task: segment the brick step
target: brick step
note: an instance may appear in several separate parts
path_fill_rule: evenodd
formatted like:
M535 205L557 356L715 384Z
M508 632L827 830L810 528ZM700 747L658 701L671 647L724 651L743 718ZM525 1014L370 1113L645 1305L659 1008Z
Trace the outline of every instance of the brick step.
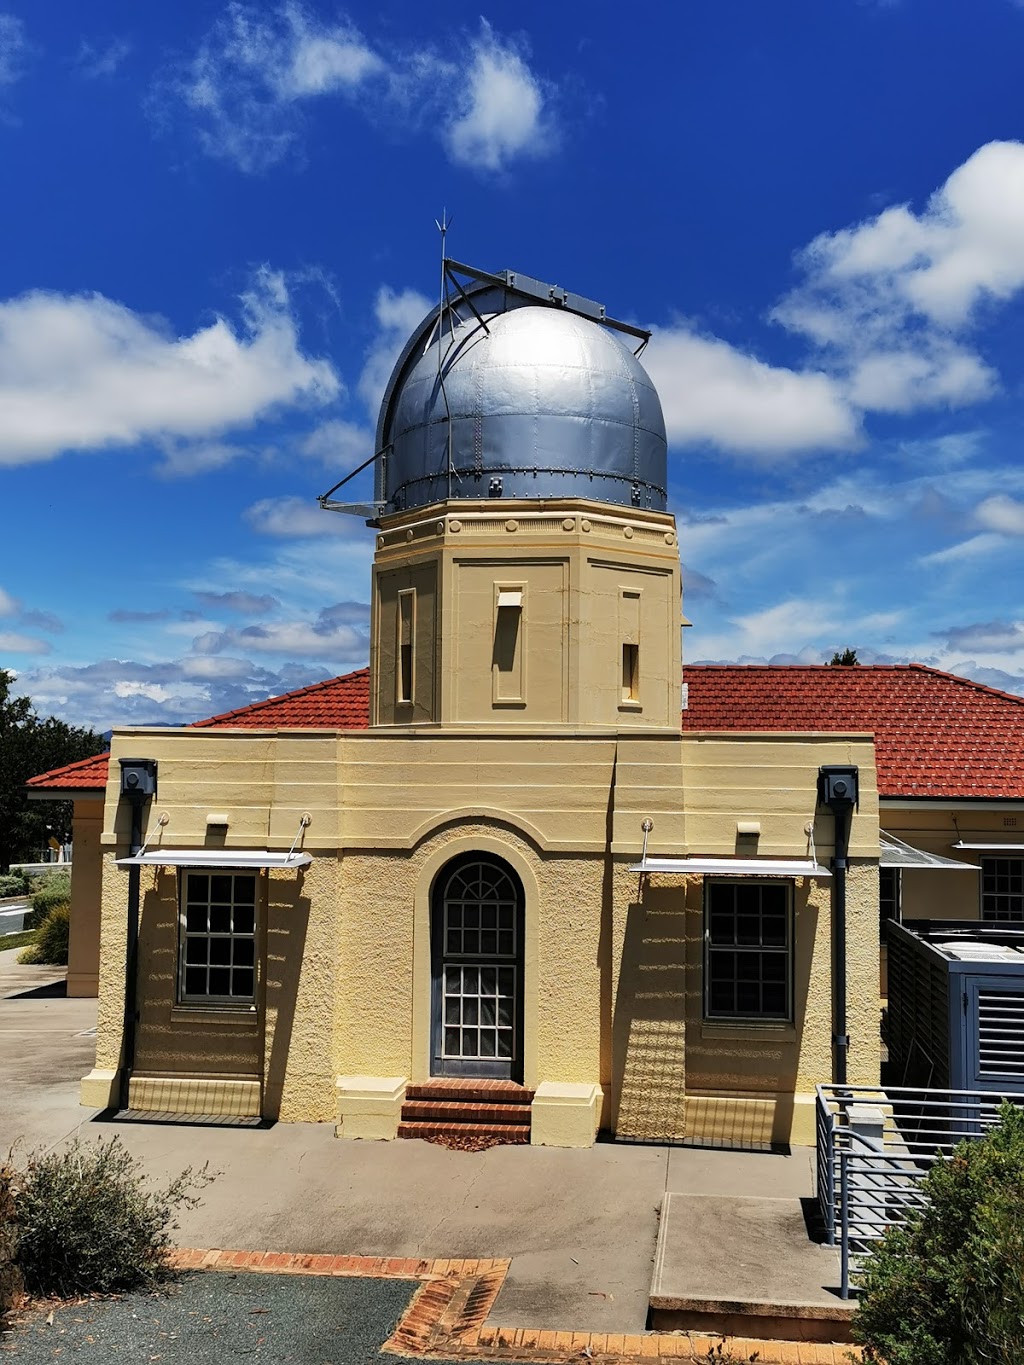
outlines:
M494 1103L482 1103L447 1099L449 1100L407 1100L403 1105L401 1115L403 1121L424 1120L444 1121L462 1123L481 1123L522 1124L529 1127L531 1119L530 1104Z
M459 1101L490 1104L499 1103L530 1104L534 1092L513 1081L464 1078L438 1078L427 1082L407 1085L405 1096L406 1100Z
M528 1144L530 1140L529 1125L519 1124L418 1121L404 1122L399 1123L398 1138L422 1138L448 1136L465 1137L484 1137L493 1138L505 1144Z

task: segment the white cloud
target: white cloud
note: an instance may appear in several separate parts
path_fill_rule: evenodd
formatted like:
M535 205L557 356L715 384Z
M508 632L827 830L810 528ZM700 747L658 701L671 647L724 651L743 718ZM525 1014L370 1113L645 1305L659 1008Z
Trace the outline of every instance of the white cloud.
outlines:
M204 606L214 609L221 608L245 615L254 615L267 612L281 605L271 594L256 594L235 590L220 592L196 590L195 595Z
M378 329L376 338L369 349L358 383L358 392L374 420L393 368L404 346L414 329L428 313L433 305L424 295L413 289L396 290L384 285L375 298L374 311Z
M296 101L325 93L355 95L366 81L383 70L383 63L352 28L326 25L312 18L297 4L287 4L275 11L231 3L204 40L175 89L197 118L198 134L207 153L235 162L245 172L261 171L282 160L296 141L302 126Z
M927 408L963 406L988 399L999 389L999 375L978 350L971 334L985 305L1007 301L1024 287L1024 143L995 141L980 148L933 195L919 215L905 205L892 207L861 224L820 235L796 257L804 278L773 310L770 317L811 344L810 363L795 369L774 366L718 338L706 336L683 324L656 331L645 362L659 388L671 439L678 443L709 442L724 450L778 457L814 449L849 449L860 444L863 415L873 412L905 414Z
M818 236L797 258L806 278L774 309L774 318L818 347L830 368L848 387L850 402L867 411L907 412L924 407L961 405L986 399L998 389L998 375L966 339L984 304L1007 301L1024 287L1024 143L993 142L981 147L935 192L919 215L906 205L895 206L860 224Z
M264 269L242 300L242 322L237 328L222 317L188 336L176 337L163 325L101 295L65 295L36 291L0 304L0 465L48 460L65 451L133 444L143 439L195 441L235 427L243 427L280 405L328 402L339 393L340 383L329 361L307 357L301 349L283 278ZM216 446L192 451L197 467L209 467L210 448L222 464L231 448Z
M113 38L102 44L95 44L83 39L74 63L85 79L99 79L113 76L132 50L132 44L125 38Z
M51 645L46 641L23 634L12 632L0 632L0 650L8 651L12 653L39 654L45 654L51 652Z
M30 48L22 21L13 14L0 11L0 88L14 84L23 75Z
M374 438L372 432L352 422L338 419L321 424L302 441L300 448L302 454L320 460L326 466L340 474L347 473L351 466L361 463L373 454Z
M318 537L350 538L357 530L366 534L362 522L338 513L324 510L314 501L291 496L277 499L264 499L250 506L244 513L245 519L258 534L291 539Z
M770 365L715 338L702 337L682 327L656 330L643 362L659 390L671 442L710 442L723 449L776 456L820 448L850 448L859 442L859 422L836 381L821 372L800 372Z
M455 89L460 112L445 128L445 141L453 162L499 172L516 156L542 154L550 149L554 134L547 111L550 100L542 84L515 47L498 39L489 25L484 20L479 38L472 44L472 62L463 79L461 95Z
M818 238L808 250L820 271L835 280L881 282L912 309L945 326L962 325L984 299L1008 300L1024 285L1024 145L1017 142L993 142L980 147L931 198L919 217L905 205L888 209L877 218L847 230Z
M402 133L436 127L453 161L491 172L502 170L516 157L541 154L555 145L556 133L550 90L528 66L525 54L512 42L498 37L484 20L476 39L447 44L443 55L434 49L380 51L350 23L327 23L295 0L275 8L232 2L201 43L198 52L166 87L194 114L201 143L208 154L229 160L246 172L260 172L300 152L306 110L314 99L345 96L365 118L391 120ZM450 53L467 49L468 63L459 64Z
M988 530L1011 536L1024 536L1024 500L1016 500L1004 494L996 494L982 501L975 510L975 520Z
M1012 653L1024 650L1024 623L1017 621L993 621L948 628L936 634L945 640L949 649L980 651L987 653Z
M156 468L156 473L165 478L191 477L221 468L249 454L245 447L221 441L193 441L161 437L156 442L163 456L163 460Z
M0 616L7 616L16 614L20 609L20 605L17 600L10 595L2 588L0 588Z

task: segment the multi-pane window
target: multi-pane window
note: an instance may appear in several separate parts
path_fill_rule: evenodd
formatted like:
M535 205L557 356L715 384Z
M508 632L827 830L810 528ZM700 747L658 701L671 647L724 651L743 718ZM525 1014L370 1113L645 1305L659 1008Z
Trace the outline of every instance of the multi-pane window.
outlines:
M479 860L464 864L451 875L444 889L441 909L443 916L442 1058L448 1059L513 1059L516 1053L515 1036L519 902L519 891L509 875L494 862Z
M516 989L516 966L461 966L446 964L444 968L444 1006L443 1057L454 1059L512 1059L514 1054L514 1020Z
M225 872L186 872L182 896L180 994L183 1002L199 1001L252 1003L255 991L255 923L256 877L251 873Z
M986 856L981 859L981 911L983 919L1003 922L1024 921L1024 856Z
M791 1018L791 917L789 884L784 882L724 881L708 879L705 884L705 987L706 1017L711 1018L748 1017L785 1020Z
M891 920L901 923L901 884L900 869L893 867L879 867L879 911L880 941L883 945L887 942L886 933L886 925Z

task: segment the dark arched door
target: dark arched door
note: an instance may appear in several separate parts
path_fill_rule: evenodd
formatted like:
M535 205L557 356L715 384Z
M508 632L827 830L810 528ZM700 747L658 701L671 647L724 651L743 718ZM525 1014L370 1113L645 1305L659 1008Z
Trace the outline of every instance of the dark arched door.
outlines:
M521 883L513 870L499 858L482 852L460 856L444 867L435 882L432 901L432 1011L431 1074L437 1076L522 1079L522 1035L524 895Z

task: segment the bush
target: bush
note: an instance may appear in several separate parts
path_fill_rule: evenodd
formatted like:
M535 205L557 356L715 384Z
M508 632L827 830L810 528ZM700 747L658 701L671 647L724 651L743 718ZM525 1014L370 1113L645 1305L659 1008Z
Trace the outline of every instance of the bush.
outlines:
M0 1329L6 1313L13 1305L20 1291L21 1279L14 1261L15 1245L14 1214L15 1210L13 1186L15 1173L9 1163L0 1162Z
M890 1365L978 1365L982 1362L1024 1361L1024 1113L1004 1101L998 1125L981 1139L960 1143L949 1160L937 1162L922 1182L929 1201L903 1228L889 1229L868 1258L862 1282L862 1297L853 1323L854 1339L865 1347L865 1360Z
M0 875L0 899L23 895L28 891L28 882L21 872L12 872Z
M31 894L30 901L35 922L39 922L52 909L57 905L70 903L71 893L71 880L66 874L49 874L35 883Z
M69 952L70 907L65 901L54 906L36 928L34 942L25 948L19 956L18 961L25 964L67 965Z
M15 1203L16 1257L27 1291L38 1295L68 1297L82 1294L115 1292L153 1285L171 1276L167 1255L178 1209L195 1207L200 1201L196 1192L212 1180L205 1166L197 1172L189 1168L160 1188L151 1186L136 1160L116 1137L90 1146L77 1139L60 1151L30 1156L25 1173L17 1178Z

